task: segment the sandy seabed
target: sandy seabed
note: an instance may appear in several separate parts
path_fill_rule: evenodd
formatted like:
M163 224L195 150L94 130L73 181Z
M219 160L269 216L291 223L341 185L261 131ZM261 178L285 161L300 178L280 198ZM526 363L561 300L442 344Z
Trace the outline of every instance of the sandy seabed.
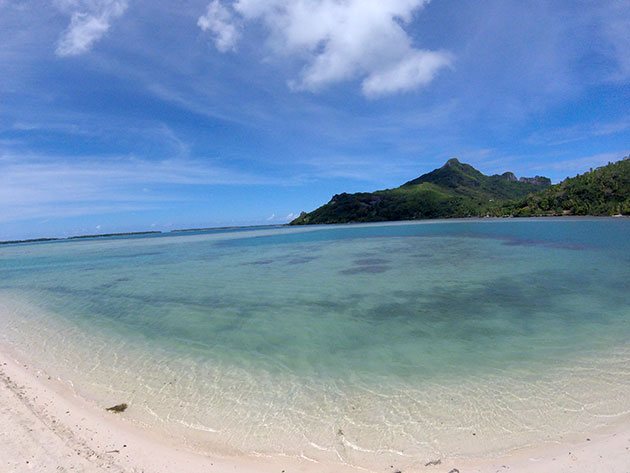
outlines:
M368 471L337 464L329 465L291 458L212 457L189 450L186 446L176 445L152 432L138 427L124 418L126 413L114 414L75 395L67 385L32 366L18 361L5 350L0 348L0 472L100 472L167 473L233 472L254 473L281 472L330 473ZM498 459L461 459L437 458L428 464L420 464L403 472L470 473L523 472L527 473L566 472L599 473L630 473L630 419L626 418L603 430L592 432L589 436L522 450ZM390 473L398 471L392 464Z

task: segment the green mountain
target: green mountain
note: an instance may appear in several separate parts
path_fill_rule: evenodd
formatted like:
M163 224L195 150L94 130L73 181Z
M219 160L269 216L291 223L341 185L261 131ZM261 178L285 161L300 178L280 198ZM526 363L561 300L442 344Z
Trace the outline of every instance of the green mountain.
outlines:
M543 177L517 179L515 175L509 172L499 175L486 176L471 166L460 162L456 159L450 159L444 166L395 188L368 193L344 194L335 195L329 203L309 213L304 212L290 224L311 224L387 221L453 217L465 217L486 215L491 208L497 211L497 205L511 200L523 198L533 192L549 187L551 183L550 179Z
M533 194L516 201L507 203L490 210L490 215L507 216L578 215L630 215L630 156L621 160L568 179L541 192Z

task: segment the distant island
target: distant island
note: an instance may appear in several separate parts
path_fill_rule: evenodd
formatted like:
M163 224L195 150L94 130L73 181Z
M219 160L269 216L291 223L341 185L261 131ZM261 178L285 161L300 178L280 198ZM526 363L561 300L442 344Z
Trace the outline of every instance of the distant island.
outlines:
M135 232L113 233L100 234L86 235L81 235L68 237L69 240L76 239L102 238L114 237L135 236L158 234L163 233L159 231L142 231L140 232Z
M114 233L92 234L80 235L65 237L48 237L24 239L8 240L0 241L0 245L39 243L47 242L90 239L109 238L117 238L139 236L157 235L200 232L233 231L239 231L249 229L255 229L276 228L285 226L287 224L266 224L263 225L229 226L212 227L173 229L167 232L159 231L155 230L151 231L123 232Z
M19 240L12 240L0 241L0 245L16 244L21 243L35 243L44 242L55 241L60 240L60 238L50 237L46 237L42 238L35 238Z
M335 195L328 203L311 212L303 212L289 225L350 223L445 218L486 217L516 217L582 215L602 216L607 215L630 215L630 156L618 161L552 185L550 178L539 176L518 178L511 172L488 176L455 158L448 160L443 166L393 189L351 194L345 193Z
M35 238L29 239L0 241L0 245L16 244L35 243L69 240L86 239L108 238L149 235L156 234L160 234L163 232L157 231L141 231L139 232L107 233L105 234L93 234L72 236L63 238L53 237Z
M184 233L199 232L226 231L237 230L254 229L271 228L275 228L284 226L284 224L263 224L261 225L244 225L240 226L236 225L229 226L207 227L191 228L175 229L170 231L170 233Z

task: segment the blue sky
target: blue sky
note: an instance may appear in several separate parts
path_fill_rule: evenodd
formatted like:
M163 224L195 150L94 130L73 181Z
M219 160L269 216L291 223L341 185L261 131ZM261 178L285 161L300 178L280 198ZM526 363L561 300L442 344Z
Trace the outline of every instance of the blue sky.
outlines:
M509 170L519 175L545 174L556 181L630 154L630 4L627 0L559 1L485 0L186 0L177 2L157 0L0 0L0 239L152 229L287 222L291 216L327 202L334 193L391 188L428 171L455 156L489 174Z

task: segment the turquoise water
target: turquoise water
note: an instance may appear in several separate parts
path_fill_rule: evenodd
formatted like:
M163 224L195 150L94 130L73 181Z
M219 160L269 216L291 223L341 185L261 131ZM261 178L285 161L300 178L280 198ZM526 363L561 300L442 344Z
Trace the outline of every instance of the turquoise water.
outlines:
M0 247L0 316L5 327L0 340L31 357L63 379L70 380L81 395L104 402L131 399L131 419L180 437L194 447L227 454L287 455L377 469L382 464L413 465L438 455L490 455L597 427L629 413L630 365L630 221L623 219L463 221L250 230L126 239L89 240Z

